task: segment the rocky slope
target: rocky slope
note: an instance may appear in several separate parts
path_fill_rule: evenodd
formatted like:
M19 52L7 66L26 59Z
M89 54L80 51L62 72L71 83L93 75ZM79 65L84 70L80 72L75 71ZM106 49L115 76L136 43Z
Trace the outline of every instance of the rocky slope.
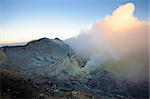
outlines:
M26 72L30 74L47 75L51 76L58 75L63 76L64 72L66 73L70 73L73 75L77 74L80 67L77 60L75 53L73 51L69 46L59 39L58 38L54 39L43 38L38 40L30 42L24 46L6 47L2 47L0 50L1 57L0 58L0 64L1 68L10 68L12 69L21 71Z
M149 99L149 82L133 82L126 79L121 79L117 77L112 73L105 70L103 70L99 73L93 75L91 74L87 74L83 69L86 62L85 60L78 57L70 47L58 38L54 39L43 38L38 40L30 42L24 46L4 47L0 48L0 63L1 71L0 69L1 90L0 95L1 93L1 98L37 98L35 99L44 98L52 98L56 99L63 98L81 98L85 99L92 98L108 99L112 98L123 99Z

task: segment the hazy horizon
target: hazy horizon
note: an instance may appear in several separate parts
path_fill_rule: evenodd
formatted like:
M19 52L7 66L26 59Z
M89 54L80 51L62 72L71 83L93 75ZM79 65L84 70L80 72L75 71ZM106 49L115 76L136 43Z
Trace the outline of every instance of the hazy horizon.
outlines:
M83 32L89 30L97 21L105 19L108 16L112 15L113 11L119 7L120 6L130 2L134 4L136 9L133 14L140 20L147 22L149 18L148 17L148 4L149 4L148 0L141 0L143 1L135 0L121 0L123 1L109 0L110 1L105 0L99 1L100 0L86 1L79 0L77 1L69 1L61 0L63 1L43 0L45 1L41 0L36 1L32 0L21 0L23 1L15 0L1 0L0 2L0 6L2 10L0 10L1 13L0 18L0 43L1 41L0 46L9 44L26 42L44 37L51 38L55 38L57 37L63 40L78 36L79 35Z

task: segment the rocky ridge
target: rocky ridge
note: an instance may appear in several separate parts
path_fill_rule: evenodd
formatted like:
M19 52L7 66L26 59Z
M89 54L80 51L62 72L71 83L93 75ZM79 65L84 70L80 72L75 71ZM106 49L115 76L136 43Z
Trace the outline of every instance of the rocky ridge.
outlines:
M78 71L80 67L78 63L78 61L75 54L71 48L69 46L59 39L58 38L54 39L43 38L38 40L29 42L29 43L24 46L7 47L3 47L0 49L2 55L0 56L4 58L2 59L1 57L1 62L0 64L1 68L10 68L12 69L21 71L22 70L23 72L27 72L30 74L47 75L51 76L58 75L62 75L65 73L70 73L73 75L79 72L80 71ZM74 70L72 69L76 69L76 71Z

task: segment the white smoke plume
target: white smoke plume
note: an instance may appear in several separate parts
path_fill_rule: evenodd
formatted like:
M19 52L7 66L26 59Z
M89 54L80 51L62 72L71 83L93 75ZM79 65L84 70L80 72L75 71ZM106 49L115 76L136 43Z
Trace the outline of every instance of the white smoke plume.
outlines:
M69 39L66 41L78 54L86 57L90 57L90 59L87 63L85 68L89 68L89 71L94 65L97 66L102 66L97 64L107 64L105 68L119 75L124 76L128 78L134 79L138 79L143 80L148 79L149 68L148 63L148 33L149 23L147 22L142 21L138 20L138 18L134 16L135 5L132 3L128 3L119 7L113 12L111 16L108 16L103 19L98 21L94 24L93 25L90 30L85 31L78 36L79 37Z

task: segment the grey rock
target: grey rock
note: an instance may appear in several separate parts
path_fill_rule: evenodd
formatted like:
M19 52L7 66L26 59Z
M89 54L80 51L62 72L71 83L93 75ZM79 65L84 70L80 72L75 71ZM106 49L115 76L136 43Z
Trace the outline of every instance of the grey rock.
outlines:
M79 64L78 63L77 57L73 51L69 46L59 39L58 38L54 39L43 38L38 40L37 40L29 42L29 43L23 46L12 46L10 47L8 46L0 48L2 50L0 53L4 53L5 55L5 60L4 58L2 62L0 59L0 67L3 68L8 68L21 71L23 72L27 72L29 74L36 74L40 75L49 76L59 75L59 77L63 76L67 76L64 73L64 71L68 73L67 74L75 75L80 72L78 68L80 68ZM72 69L76 69L76 71L74 70Z

